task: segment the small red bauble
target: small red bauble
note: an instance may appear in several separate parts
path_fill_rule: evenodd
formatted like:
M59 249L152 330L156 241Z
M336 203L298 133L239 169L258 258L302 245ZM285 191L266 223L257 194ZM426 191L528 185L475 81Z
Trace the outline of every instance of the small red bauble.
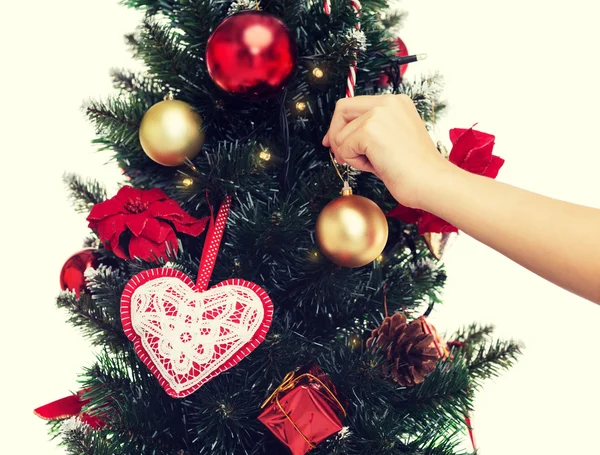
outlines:
M247 11L230 16L224 20L214 31L207 42L206 59L209 74L216 85L230 94L246 96L252 99L264 99L282 90L292 75L297 57L297 49L290 31L282 21L271 15L256 11Z
M67 290L74 291L78 299L82 291L87 292L85 276L85 271L89 268L95 268L99 265L97 255L97 250L93 248L86 248L70 256L63 266L60 273L60 285L62 290Z

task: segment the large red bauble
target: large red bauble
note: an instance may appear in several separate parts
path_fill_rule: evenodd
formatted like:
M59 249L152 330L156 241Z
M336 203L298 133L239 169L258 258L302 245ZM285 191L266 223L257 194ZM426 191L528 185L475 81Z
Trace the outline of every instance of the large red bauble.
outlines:
M297 57L297 49L291 33L282 21L271 15L256 11L247 11L230 16L224 20L214 31L207 42L206 59L209 74L217 86L231 94L244 96L254 99L262 99L281 91L292 75Z
M85 271L89 268L96 268L99 264L97 254L98 256L97 250L93 248L86 248L70 256L63 266L60 273L60 285L62 290L67 290L74 291L78 299L82 291L87 292L85 277Z

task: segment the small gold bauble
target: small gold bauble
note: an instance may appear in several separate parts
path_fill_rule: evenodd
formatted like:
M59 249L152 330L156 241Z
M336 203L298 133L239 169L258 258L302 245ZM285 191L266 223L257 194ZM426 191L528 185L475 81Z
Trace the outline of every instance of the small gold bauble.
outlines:
M139 139L144 152L154 161L165 166L178 166L184 163L186 159L190 160L197 156L204 144L205 136L202 126L202 118L192 109L190 105L182 101L168 99L155 104L147 111L142 120L139 130Z
M377 204L362 196L352 195L350 191L344 191L344 195L328 203L320 214L316 226L317 241L323 254L336 264L351 268L363 266L375 260L382 252L386 244L388 236L388 224L385 216Z

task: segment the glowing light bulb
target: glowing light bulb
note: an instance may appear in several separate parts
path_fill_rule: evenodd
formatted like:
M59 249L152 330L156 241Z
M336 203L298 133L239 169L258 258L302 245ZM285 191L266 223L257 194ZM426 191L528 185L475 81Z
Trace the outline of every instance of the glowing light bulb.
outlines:
M296 109L300 112L305 111L307 107L306 103L301 101L300 101L296 103Z
M259 156L262 160L267 161L268 161L271 159L271 155L269 151L267 150L262 150L259 154Z
M193 183L193 179L187 177L182 180L182 184L187 187L191 186Z
M324 75L324 71L317 67L315 67L312 72L313 76L319 79L323 77Z

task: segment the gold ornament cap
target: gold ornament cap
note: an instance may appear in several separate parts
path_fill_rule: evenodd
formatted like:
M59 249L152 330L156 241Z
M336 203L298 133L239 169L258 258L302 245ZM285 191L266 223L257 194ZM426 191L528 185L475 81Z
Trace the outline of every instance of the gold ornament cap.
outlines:
M348 181L344 181L344 185L341 192L342 196L346 196L353 195L352 189L349 185Z

